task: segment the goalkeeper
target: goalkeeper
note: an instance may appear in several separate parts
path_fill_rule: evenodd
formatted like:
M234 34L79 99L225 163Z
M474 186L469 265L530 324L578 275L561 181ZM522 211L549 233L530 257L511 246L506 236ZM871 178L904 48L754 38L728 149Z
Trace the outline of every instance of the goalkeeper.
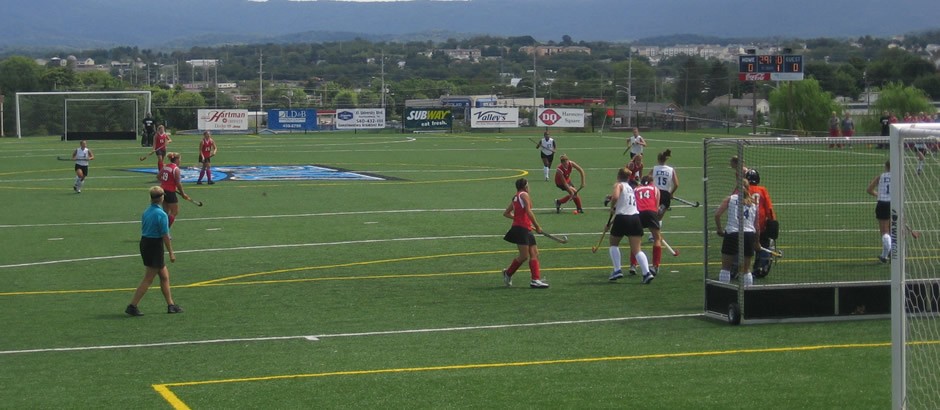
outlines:
M155 133L156 133L156 121L150 112L148 112L142 122L143 124L144 134L141 140L141 146L148 147L152 146Z
M760 173L755 169L749 169L745 172L745 176L750 185L748 189L751 196L757 206L758 212L758 216L756 222L758 226L759 238L759 243L762 248L771 248L771 240L775 241L778 237L779 230L779 226L770 195L765 187L760 185ZM770 257L769 252L763 251L758 251L753 270L755 276L759 277L764 277L769 273L770 265Z

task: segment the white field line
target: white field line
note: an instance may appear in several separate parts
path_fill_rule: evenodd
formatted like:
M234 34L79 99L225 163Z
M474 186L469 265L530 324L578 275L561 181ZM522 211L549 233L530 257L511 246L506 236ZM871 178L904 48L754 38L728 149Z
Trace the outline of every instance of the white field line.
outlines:
M185 341L135 344L48 348L0 351L0 355L11 354L45 353L54 352L76 352L98 350L108 350L191 345L252 342L262 342L301 339L300 340L316 341L328 338L361 337L410 334L486 330L494 330L516 328L568 325L625 321L652 320L659 320L696 317L702 317L703 313L692 313L688 314L626 317L527 323L439 328L412 329L366 332L311 335L280 336L199 340ZM126 320L135 320L131 317Z

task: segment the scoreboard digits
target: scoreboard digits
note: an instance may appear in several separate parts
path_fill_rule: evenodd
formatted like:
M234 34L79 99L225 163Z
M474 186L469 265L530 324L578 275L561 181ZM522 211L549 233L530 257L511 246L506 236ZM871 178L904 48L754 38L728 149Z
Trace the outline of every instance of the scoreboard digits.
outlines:
M739 73L803 73L803 55L744 55L739 57Z

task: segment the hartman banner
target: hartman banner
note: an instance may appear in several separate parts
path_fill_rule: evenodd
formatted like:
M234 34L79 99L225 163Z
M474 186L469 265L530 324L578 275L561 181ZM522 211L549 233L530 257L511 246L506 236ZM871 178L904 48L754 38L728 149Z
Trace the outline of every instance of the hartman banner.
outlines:
M198 129L203 130L248 130L248 110L240 109L199 109L197 112L198 122Z
M404 127L408 129L451 129L453 124L453 116L451 108L406 108L404 114Z
M537 118L537 127L562 127L583 128L585 125L585 115L583 109L546 108L538 109Z
M385 127L385 108L375 108L373 109L338 109L336 113L336 129L380 129Z
M518 107L506 107L502 108L488 107L483 108L471 108L470 121L471 128L519 128L519 111Z

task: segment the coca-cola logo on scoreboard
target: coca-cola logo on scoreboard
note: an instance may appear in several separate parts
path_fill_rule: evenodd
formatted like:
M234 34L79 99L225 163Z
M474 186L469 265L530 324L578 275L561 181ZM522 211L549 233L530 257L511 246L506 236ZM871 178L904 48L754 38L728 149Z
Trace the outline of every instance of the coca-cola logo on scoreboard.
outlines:
M739 80L744 81L769 81L771 76L770 73L739 73Z

